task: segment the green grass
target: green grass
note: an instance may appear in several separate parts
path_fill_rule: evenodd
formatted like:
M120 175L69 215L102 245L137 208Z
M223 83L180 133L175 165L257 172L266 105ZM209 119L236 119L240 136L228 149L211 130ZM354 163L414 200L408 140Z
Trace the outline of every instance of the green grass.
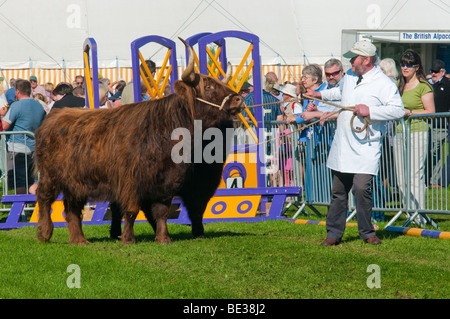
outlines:
M172 245L159 245L154 240L154 234L147 222L135 224L137 243L133 245L123 246L117 241L109 240L109 226L84 226L85 235L92 244L85 246L68 245L67 229L56 227L51 242L46 244L37 242L35 227L28 227L7 231L0 231L0 298L13 299L43 298L74 299L80 298L187 299L297 299L301 298L388 299L437 299L448 298L450 272L449 263L450 240L405 236L384 231L377 231L384 244L377 246L366 245L360 240L356 227L348 227L341 245L334 247L323 247L319 245L326 235L325 227L317 225L298 225L285 221L269 221L254 223L217 223L205 224L206 238L192 240L189 225L168 224L173 241ZM381 288L368 289L366 282L371 273L367 273L367 266L377 264L381 270ZM81 288L68 288L66 281L72 274L67 272L67 267L72 264L79 265L81 273Z

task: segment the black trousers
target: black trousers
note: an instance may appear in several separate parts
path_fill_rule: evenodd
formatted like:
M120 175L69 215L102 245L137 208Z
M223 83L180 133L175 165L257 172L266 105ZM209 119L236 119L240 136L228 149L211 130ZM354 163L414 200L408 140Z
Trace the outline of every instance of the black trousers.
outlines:
M333 182L331 199L326 222L327 237L340 241L343 235L345 230L348 206L349 193L351 189L355 199L357 214L358 229L360 237L364 240L376 234L371 221L372 209L372 187L373 175L367 174L357 174L337 172L332 170Z

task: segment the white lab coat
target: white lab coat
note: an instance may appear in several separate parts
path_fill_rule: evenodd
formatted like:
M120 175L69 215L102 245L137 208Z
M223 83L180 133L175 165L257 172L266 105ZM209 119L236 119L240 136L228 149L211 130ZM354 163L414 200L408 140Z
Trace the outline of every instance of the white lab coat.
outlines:
M366 130L360 133L353 132L350 123L353 112L343 110L338 117L336 130L328 158L327 165L330 169L345 173L355 173L376 175L378 173L381 150L382 135L386 128L386 121L403 118L405 114L404 106L397 87L390 78L385 75L379 67L375 66L372 70L363 75L363 80L357 85L358 76L349 70L343 78L338 88L322 91L322 99L327 100L341 99L341 106L354 106L358 104L365 104L371 109L369 118L372 123L369 127L370 137L367 139ZM353 125L355 129L361 129L364 125L363 117L355 117Z

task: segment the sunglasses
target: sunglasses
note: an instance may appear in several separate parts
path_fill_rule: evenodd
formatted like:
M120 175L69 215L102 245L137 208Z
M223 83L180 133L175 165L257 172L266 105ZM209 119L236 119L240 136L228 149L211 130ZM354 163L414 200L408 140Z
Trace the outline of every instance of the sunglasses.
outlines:
M326 77L331 77L331 76L335 77L342 71L340 70L335 72L329 73L325 72Z
M436 74L441 72L441 70L436 70L438 71L434 70L429 70L432 72L430 73L435 73Z
M400 64L401 69L402 68L404 67L409 68L413 68L418 66L418 64L413 65L409 64Z

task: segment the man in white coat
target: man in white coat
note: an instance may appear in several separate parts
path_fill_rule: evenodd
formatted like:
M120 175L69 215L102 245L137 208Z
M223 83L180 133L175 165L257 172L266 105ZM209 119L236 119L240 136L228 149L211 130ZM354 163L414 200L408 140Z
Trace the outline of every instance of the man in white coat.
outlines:
M335 100L340 99L343 106L355 106L354 112L342 111L337 115L337 126L326 166L331 169L333 178L332 194L326 222L327 236L321 245L328 246L338 245L344 233L348 206L348 194L351 189L354 195L357 213L358 228L361 239L370 244L381 244L381 240L376 235L371 221L372 209L372 178L378 173L381 151L382 135L385 129L386 121L403 118L405 112L403 103L396 85L383 72L376 64L377 56L376 47L369 41L360 41L355 43L352 49L344 54L345 59L349 57L352 67L343 78L339 87L314 93L307 92L325 100ZM371 123L368 128L369 136L365 130L359 134L353 128L357 130L365 126L363 117L367 117ZM352 128L350 119L356 114ZM328 113L324 113L321 118L324 122Z

